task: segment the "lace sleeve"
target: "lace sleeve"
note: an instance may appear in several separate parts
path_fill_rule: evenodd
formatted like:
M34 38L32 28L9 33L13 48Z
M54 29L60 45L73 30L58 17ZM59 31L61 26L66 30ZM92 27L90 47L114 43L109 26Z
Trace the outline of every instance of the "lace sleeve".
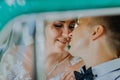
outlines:
M32 80L30 76L28 71L26 71L23 65L23 58L21 58L25 56L20 57L21 56L19 55L15 55L15 53L13 56L13 51L11 55L11 51L9 50L8 50L3 57L0 64L1 65L0 70L1 68L0 76L0 80ZM20 58L16 57L19 56L19 57ZM8 53L9 51L9 55Z
M17 61L17 62L13 67L12 71L9 71L8 76L9 80L31 80L31 78L29 74L30 73L25 70L21 61Z

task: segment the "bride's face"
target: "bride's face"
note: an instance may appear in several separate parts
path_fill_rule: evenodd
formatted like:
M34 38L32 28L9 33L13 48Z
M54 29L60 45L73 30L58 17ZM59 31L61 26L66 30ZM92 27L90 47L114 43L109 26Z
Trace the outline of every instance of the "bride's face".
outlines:
M69 33L73 31L75 23L75 20L63 20L61 21L47 22L46 25L45 33L46 37L46 47L57 52L65 51L64 50L64 49L66 46L70 41Z

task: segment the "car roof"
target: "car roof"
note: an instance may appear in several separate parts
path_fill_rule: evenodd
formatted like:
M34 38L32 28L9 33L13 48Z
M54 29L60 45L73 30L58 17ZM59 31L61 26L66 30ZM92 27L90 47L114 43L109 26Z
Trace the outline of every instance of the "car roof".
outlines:
M70 11L79 10L95 9L107 8L120 7L120 0L67 0L69 1L65 0L0 0L0 30L2 30L2 29L7 22L8 22L15 17L23 14L38 13L53 12L69 11L70 9Z

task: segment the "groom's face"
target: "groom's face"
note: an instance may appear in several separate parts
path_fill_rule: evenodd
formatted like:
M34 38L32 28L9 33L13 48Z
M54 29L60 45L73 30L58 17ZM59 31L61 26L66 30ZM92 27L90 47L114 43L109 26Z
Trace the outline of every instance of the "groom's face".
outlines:
M74 56L80 57L82 54L85 54L85 52L89 44L90 40L90 27L89 29L90 26L89 25L91 21L91 18L81 18L79 21L78 25L73 31L70 35L71 37L72 35L70 45L71 46L70 51L70 53Z

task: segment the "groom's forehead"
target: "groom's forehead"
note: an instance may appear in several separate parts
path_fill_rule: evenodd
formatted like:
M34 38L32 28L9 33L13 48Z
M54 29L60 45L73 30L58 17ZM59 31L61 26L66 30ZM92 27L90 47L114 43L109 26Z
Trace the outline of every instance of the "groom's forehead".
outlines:
M103 20L103 17L83 17L79 19L79 24L82 24L92 26L100 24L98 25L100 25L106 22Z
M89 18L84 17L86 18L80 18L78 22L78 27L81 26L89 26L93 25L94 21L93 22L93 18L87 17Z
M89 17L87 17L83 18L85 17L81 18L80 17L79 22L80 24L85 23L89 23L93 21L93 18Z

